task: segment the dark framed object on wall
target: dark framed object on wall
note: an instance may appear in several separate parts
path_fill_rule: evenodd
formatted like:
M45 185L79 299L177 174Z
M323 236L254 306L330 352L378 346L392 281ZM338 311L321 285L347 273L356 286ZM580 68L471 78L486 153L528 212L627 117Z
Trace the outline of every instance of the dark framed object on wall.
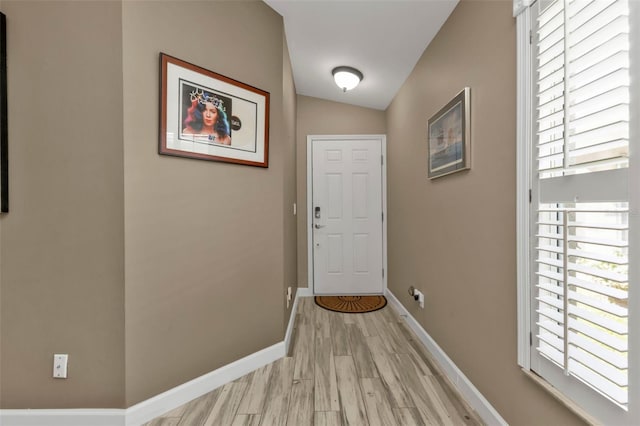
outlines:
M428 120L428 177L432 179L470 168L470 88L466 87Z
M270 93L168 55L160 53L161 80L161 91L159 149L159 154L263 167L268 167L269 111Z
M6 16L0 12L0 212L5 213L9 211L8 182L8 140L7 89L7 55L6 32Z

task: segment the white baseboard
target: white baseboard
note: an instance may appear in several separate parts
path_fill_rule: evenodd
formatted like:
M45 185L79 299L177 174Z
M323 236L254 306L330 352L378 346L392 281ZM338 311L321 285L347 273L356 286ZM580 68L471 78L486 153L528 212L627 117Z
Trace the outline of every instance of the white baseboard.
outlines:
M0 410L0 426L135 426L140 425L265 365L284 357L287 353L292 335L298 298L314 296L310 288L298 288L284 342L280 342L160 394L127 409L68 409ZM391 305L406 318L407 323L434 358L452 383L486 423L494 425L506 425L508 424L473 385L391 292L387 289L386 294Z
M8 409L6 410L0 410L0 425L5 426L85 426L89 425L94 426L125 426L125 414L126 410L122 409L35 409L16 410Z
M386 295L390 303L402 316L406 317L406 321L408 325L431 354L441 368L443 372L469 404L487 424L494 425L502 425L507 426L508 424L461 371L431 337L411 314L406 309L395 296L387 288Z
M312 297L314 292L309 288L297 288L295 297L294 302L292 307L288 325L285 336L284 345L285 343L285 353L289 353L290 346L293 332L293 328L295 323L295 319L299 298L304 297Z
M147 422L167 412L232 381L237 379L265 365L280 359L286 355L284 342L280 342L271 346L183 384L126 409L126 426L136 426Z
M314 296L313 289L309 287L299 287L297 290L297 297L310 297Z
M288 354L289 352L293 331L296 315L299 297L300 297L299 290L298 290L295 297L293 301L293 305L291 311L289 320L285 335L284 343L285 347L285 354Z
M159 416L215 389L241 377L265 365L280 359L286 355L284 342L280 342L169 390L133 406L127 409L48 409L0 410L0 426L137 426L145 423Z

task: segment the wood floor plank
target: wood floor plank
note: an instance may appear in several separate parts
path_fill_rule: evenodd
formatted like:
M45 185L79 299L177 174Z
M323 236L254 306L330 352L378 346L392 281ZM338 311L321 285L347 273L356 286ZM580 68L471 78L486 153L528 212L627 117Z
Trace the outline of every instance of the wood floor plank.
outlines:
M421 355L416 351L414 347L409 344L407 346L408 350L407 354L412 360L414 364L418 369L421 375L429 376L437 374L430 366L431 364L426 363Z
M383 313L387 308L381 310L373 312L374 316L372 318L378 330L378 335L382 338L383 342L390 352L397 353L408 353L407 342L397 324L389 321L387 316Z
M288 353L285 355L288 357L293 357L294 350L297 344L297 340L299 339L301 334L299 329L301 322L301 316L298 310L295 314L294 321L294 325L293 325L291 341L289 346Z
M315 356L314 351L315 346L314 343L315 339L314 338L315 332L313 324L302 324L299 329L300 333L299 339L297 340L293 355L295 361L294 366L294 380L302 380L300 379L310 380L314 380L314 360Z
M342 319L341 314L337 313L329 312L332 342L333 352L333 356L346 356L351 355L351 349L349 343L345 325Z
M387 397L387 393L384 388L382 381L378 378L362 378L360 381L364 399L368 419L371 426L403 426L397 424L396 420L393 413L390 402Z
M248 384L252 381L253 376L255 372L255 370L245 375L240 377L233 381L235 383L240 383L240 382Z
M176 426L179 424L180 418L178 417L160 417L155 419L150 422L144 424L143 426Z
M440 410L441 405L440 401L433 401L425 386L418 371L410 357L406 354L395 354L398 363L402 381L409 392L414 402L415 406L418 410L425 424L445 425L451 426L452 422L448 415Z
M248 384L247 389L238 409L236 414L261 414L267 394L266 390L269 383L273 364L268 364L254 371L251 380Z
M344 324L355 324L357 315L350 313L343 313L341 314Z
M445 404L450 412L456 412L463 422L459 424L479 426L484 424L478 414L466 403L458 392L452 388L452 386L447 379L440 375L434 376L427 376Z
M167 413L149 422L144 426L199 426L206 425L235 426L378 425L391 426L432 425L480 426L484 424L448 381L433 358L401 317L388 306L376 312L364 314L343 314L324 310L315 304L313 298L300 298L297 306L290 355L242 377Z
M418 355L431 372L432 375L437 375L441 374L441 372L437 365L435 361L412 331L411 331L406 323L400 323L399 327L403 335L413 350L414 353Z
M342 426L342 421L340 412L334 411L316 411L314 414L314 426Z
M315 308L315 319L314 317L315 325L315 331L316 335L324 338L328 338L331 336L330 327L330 316L331 312L316 305Z
M352 353L357 372L359 378L375 378L379 377L378 372L361 330L356 323L346 325L347 332Z
M300 311L304 324L312 325L314 322L314 318L317 305L316 305L313 297L305 297L300 300L302 303Z
M396 321L386 321L390 335L390 339L395 349L395 353L408 353L408 343L401 330L400 324Z
M335 364L332 349L331 338L321 337L317 336L315 346L315 386L314 391L315 411L339 411L340 407L337 384Z
M235 416L235 418L231 426L259 426L261 418L260 414L240 414Z
M233 382L224 386L212 410L204 424L206 426L210 426L214 425L219 426L227 426L232 424L238 408L247 388L247 382Z
M261 420L261 424L265 426L286 426L293 380L294 358L286 357L275 362L274 365L268 390L268 398L264 407Z
M381 310L380 309L381 312L388 322L396 322L396 323L401 321L400 317L398 313L391 305L387 304L387 306Z
M433 406L441 419L443 419L443 424L459 425L464 424L464 421L456 410L450 410L448 407L446 402L448 402L451 408L451 403L448 398L442 398L440 393L437 391L435 386L439 387L439 383L431 376L419 376L420 379L431 401Z
M314 404L313 389L313 380L294 380L292 388L291 397L287 419L287 425L292 426L311 425L313 421L314 415L313 402Z
M184 412L178 424L181 426L196 426L203 425L213 408L222 391L222 388L218 388L213 391L206 394L187 403Z
M399 408L397 409L393 409L393 412L396 419L398 425L407 426L426 426L419 414L417 408Z
M335 356L335 361L339 395L342 417L342 421L344 425L367 425L368 421L359 381L352 356Z
M475 426L484 424L475 411L473 411L443 375L440 368L413 332L404 321L400 321L399 325L402 332L410 347L409 355L420 368L421 372L431 381L441 400L445 404L448 413L456 413L460 421L458 422L453 414L453 420L455 424L466 424Z
M185 414L188 404L188 403L180 406L162 415L161 417L170 418L180 418Z
M402 377L399 370L398 361L390 353L384 344L380 336L373 336L365 339L383 384L389 395L393 408L398 408L415 407L415 404L402 382Z
M379 333L376 327L373 319L375 315L374 313L364 313L366 314L355 315L355 322L360 329L362 333L365 337L375 336L379 334Z

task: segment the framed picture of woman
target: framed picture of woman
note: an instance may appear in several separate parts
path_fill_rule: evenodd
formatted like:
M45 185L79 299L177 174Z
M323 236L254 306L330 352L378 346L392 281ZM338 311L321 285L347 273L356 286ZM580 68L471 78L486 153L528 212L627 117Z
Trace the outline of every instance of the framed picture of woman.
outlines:
M269 106L269 93L249 85L162 53L160 57L161 73L161 101L159 150L160 154L214 161L218 161L262 167L268 167Z

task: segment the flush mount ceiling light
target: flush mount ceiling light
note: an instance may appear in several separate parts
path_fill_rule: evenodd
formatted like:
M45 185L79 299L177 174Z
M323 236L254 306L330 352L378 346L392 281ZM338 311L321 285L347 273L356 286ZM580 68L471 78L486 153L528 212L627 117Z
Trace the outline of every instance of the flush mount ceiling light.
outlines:
M332 73L336 84L345 92L348 90L354 89L360 82L363 78L363 74L358 70L354 68L346 66L340 66L333 69Z

